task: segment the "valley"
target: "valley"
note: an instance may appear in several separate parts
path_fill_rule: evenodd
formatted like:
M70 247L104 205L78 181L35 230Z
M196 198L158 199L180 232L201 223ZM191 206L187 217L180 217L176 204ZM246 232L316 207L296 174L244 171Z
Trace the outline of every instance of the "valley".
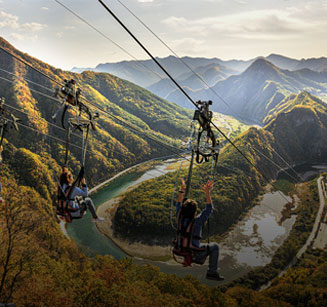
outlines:
M203 87L172 57L161 60L175 73L179 73L179 81L195 99L213 99L214 122L236 145L229 144L217 133L221 146L212 197L215 209L211 217L210 238L221 245L221 271L226 277L224 284L205 280L206 265L188 269L172 264L169 245L175 234L171 227L170 203L176 180L178 163L188 137L193 113L176 92L168 92L169 85L163 80L155 85L151 76L135 70L127 73L144 80L144 86L158 92L158 96L139 86L107 73L106 69L116 69L117 74L132 63L126 62L98 66L102 71L70 72L55 68L16 49L1 37L0 44L7 52L0 51L0 87L8 108L21 119L19 132L10 130L3 144L0 174L5 204L0 207L1 232L0 261L0 298L4 301L13 300L19 305L31 305L38 300L44 305L62 306L131 305L130 293L134 293L133 304L148 306L155 296L161 305L214 305L231 306L244 305L247 298L251 297L251 304L285 305L296 300L318 305L325 300L317 294L325 292L325 279L319 272L325 270L326 254L321 243L316 250L307 245L298 262L283 275L275 279L317 229L316 217L322 214L316 179L304 183L276 181L278 187L292 194L282 196L268 184L274 184L281 170L289 172L289 167L306 163L310 165L324 164L327 158L327 146L324 140L327 134L326 79L325 58L300 61L276 55L244 61L222 61L218 59L184 58L205 79L222 98L219 104L212 91ZM89 107L100 112L96 130L91 131L86 157L85 171L87 183L94 192L92 197L100 213L107 218L103 223L93 224L89 213L67 226L68 238L62 233L55 211L57 187L53 174L59 175L65 156L65 131L50 119L61 103L53 97L56 81L75 79ZM210 162L194 166L190 196L202 202L203 194L200 185L210 178ZM77 132L72 138L68 162L75 175L80 170L81 140ZM300 298L292 292L288 297L288 279L294 279L292 284L301 294L310 292L309 296ZM180 176L186 177L188 163L184 163ZM255 291L270 281L269 287L261 292ZM309 281L300 281L304 271ZM72 107L67 116L74 116ZM284 201L291 201L293 196L292 207Z

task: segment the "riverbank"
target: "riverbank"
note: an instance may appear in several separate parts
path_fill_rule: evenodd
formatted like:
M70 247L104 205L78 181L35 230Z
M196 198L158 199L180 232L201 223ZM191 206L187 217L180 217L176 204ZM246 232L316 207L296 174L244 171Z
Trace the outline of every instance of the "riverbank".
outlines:
M213 236L211 241L217 242L222 244L222 253L221 257L224 258L227 254L231 257L230 251L240 238L243 243L238 244L237 251L233 257L236 259L241 259L248 265L252 265L257 266L256 261L266 261L267 255L259 252L263 244L274 245L273 241L277 240L278 236L289 232L295 219L292 219L282 226L281 220L283 216L283 212L288 204L282 203L286 200L278 193L273 191L272 187L269 183L264 189L260 195L259 194L250 207L249 211L243 213L240 219L221 236ZM120 203L124 196L119 196L104 203L98 207L98 214L105 218L105 222L97 223L98 230L112 241L127 254L130 256L147 260L163 261L167 261L167 264L173 263L171 255L171 246L152 246L141 243L132 243L125 239L114 236L113 220ZM259 220L256 225L255 221L258 216L262 216L261 218L272 227L278 227L274 231L276 236L268 236L264 234L263 223ZM258 234L257 232L247 245L245 236L253 234L248 233L249 223L255 223L250 228L256 229L260 228ZM249 260L249 258L247 254L251 251L262 255L259 257L250 257L258 260ZM272 208L272 203L280 203L279 207ZM138 185L133 185L128 190L136 189ZM267 245L264 250L273 252ZM258 236L262 237L258 242ZM273 220L276 220L275 225L273 224Z
M132 166L120 172L114 176L110 178L105 181L94 187L89 190L89 195L91 195L95 193L120 177L132 171L138 171L140 172L148 170L156 164L160 163L158 158L155 159L149 160Z
M129 256L139 258L152 260L157 261L166 261L171 259L171 247L169 246L161 247L163 246L151 246L139 243L131 243L124 239L114 236L113 229L113 219L120 202L124 196L120 196L106 202L97 208L97 214L106 219L102 222L97 222L96 225L99 231L111 240L121 249Z
M120 172L119 173L103 182L92 188L88 191L89 196L96 193L107 186L111 183L118 179L122 176L128 174L128 173L133 171L144 172L146 171L155 165L159 163L158 159L151 159L153 160L146 161L132 166ZM67 225L65 221L61 220L60 221L60 228L64 236L65 236L69 239L71 238L70 237L67 231Z
M131 172L141 172L145 174L134 182L133 185L128 187L122 191L115 197L108 200L100 204L97 208L97 214L105 219L103 222L97 222L96 226L99 232L108 238L120 249L127 255L136 258L140 258L155 261L164 261L166 262L172 260L171 253L171 246L152 246L136 242L129 242L128 240L114 236L113 224L113 220L120 202L124 198L123 194L136 188L144 181L161 175L168 172L175 171L180 166L179 159L166 160L163 165L158 165L157 161L153 161L149 163L142 163L136 166L130 168L104 183L92 189L92 193L112 183L123 175L125 175Z
M318 191L315 180L310 182L298 184L295 188L296 199L295 200L298 204L293 213L296 214L296 220L287 238L277 250L272 258L270 263L265 266L252 271L248 274L232 282L229 286L236 286L241 285L256 290L267 284L272 280L293 261L294 258L302 248L310 235L312 231L318 211L319 205Z

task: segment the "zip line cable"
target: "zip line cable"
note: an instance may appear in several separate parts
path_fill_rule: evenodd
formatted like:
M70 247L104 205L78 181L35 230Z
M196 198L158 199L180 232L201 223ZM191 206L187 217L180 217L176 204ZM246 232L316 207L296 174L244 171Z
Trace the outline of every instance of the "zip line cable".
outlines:
M35 116L31 116L27 113L12 106L8 104L3 104L6 106L16 111L26 115L26 116L31 117L36 119L40 119L44 122L53 127L63 131L66 132L67 132L65 129L50 122L41 117ZM112 150L109 148L105 147L105 145L101 145L96 143L95 144L98 148L107 150L121 156L124 156L124 154L120 152L113 150ZM71 133L71 135L82 140L82 137L75 133Z
M114 44L124 52L134 59L136 61L138 61L138 59L131 54L125 49L120 46L120 45L116 43L112 40L106 35L91 24L88 22L82 17L66 6L59 1L57 0L53 0L56 2L67 10L75 16L85 23L102 36ZM164 79L158 74L148 68L143 64L144 67L149 71L155 74L162 80ZM94 107L99 109L99 107L93 104L86 100L88 103ZM111 114L109 115L113 117L117 120L121 120L120 121L122 120L115 116ZM164 146L171 146L168 144L164 144ZM85 99L86 98L82 97L83 100L85 100ZM102 110L100 110L103 112L106 112ZM157 142L153 140L154 139L151 139L155 142Z
M109 41L121 50L130 57L136 61L135 66L138 66L144 72L149 72L157 77L161 80L163 80L163 77L154 71L152 70L143 63L141 62L127 50L114 41L109 37L90 23L85 19L81 16L65 5L59 1L57 0L53 0L56 2L76 17L86 24L103 37L107 40ZM141 67L139 66L143 66L143 68Z
M88 101L83 97L82 97L85 101L104 113L114 118L119 121L119 122L124 124L133 129L135 133L135 128L131 125L122 120L116 116L105 111L98 107L98 106L93 104ZM11 55L20 61L36 71L41 73L44 76L50 80L54 80L54 79L41 72L33 66L29 64L25 61L21 61L21 59L20 58L5 50L7 54ZM33 89L29 89L31 90L46 97L56 101L56 102L60 102L59 100L55 98L38 91ZM153 141L160 145L164 145L156 140L143 133L144 136L147 137ZM0 77L0 79L2 79L13 83L13 81L2 77ZM256 168L258 170L256 166L249 160L252 166ZM183 156L176 153L174 153L180 156L181 158L185 158ZM240 152L238 148L233 144L232 145ZM142 133L141 131L136 130L137 132ZM4 50L1 46L0 45L0 49ZM216 127L219 132L220 128ZM229 139L225 136L228 142ZM172 147L171 144L167 146ZM223 136L225 134L221 132ZM163 144L165 145L166 148L167 144ZM241 154L245 157L243 153ZM269 183L268 179L264 178L268 181ZM266 177L263 175L262 173L263 177ZM63 84L58 83L61 85ZM280 169L282 169L281 166Z
M47 98L51 99L59 103L61 103L61 101L60 101L54 97L50 96L39 91L35 90L31 88L29 88L29 90ZM61 127L49 122L45 120L48 124L60 129L65 130L65 129ZM11 83L15 83L14 82L13 80L10 80L0 76L0 79ZM134 130L136 129L129 128L129 130L137 134L141 133L139 132L141 131ZM124 122L122 121L121 122L124 126ZM21 78L25 80L23 77L19 77ZM29 116L31 116L26 113L25 114ZM43 119L41 116L40 119ZM16 77L18 77L17 75ZM48 90L50 90L49 88ZM17 111L19 111L18 109ZM22 112L21 110L20 112Z
M151 58L162 70L171 80L193 105L199 110L200 110L199 106L193 100L170 74L158 61L149 51L127 27L113 12L102 0L98 0L98 1L104 8L125 30L139 45ZM269 183L270 181L264 174L260 172L258 168L233 142L227 136L221 129L210 120L210 122L215 129L234 147L246 160L249 163L260 173L261 173L262 177ZM284 197L283 193L281 195Z
M222 101L232 112L236 117L243 118L250 121L253 121L253 119L246 118L238 113L227 103L225 99L220 96L204 79L199 73L195 72L193 68L185 61L162 39L144 22L126 5L120 0L115 0L119 3L137 20L154 36L171 52L175 55L178 60L182 63L210 90L214 93L214 95ZM270 147L280 158L283 162L287 164L290 169L303 181L303 179L286 160L274 149ZM270 159L264 155L261 153L259 153L268 159Z
M62 143L66 143L66 141L56 137L50 135L42 132L34 128L29 126L22 123L17 122L18 125L31 131L35 132L44 136L50 138L54 140ZM170 155L168 156L164 156L156 158L151 159L150 161L164 159L168 157L173 157L176 155ZM85 150L95 156L102 157L98 154L97 154L90 150ZM72 144L70 145L76 148L81 149L83 148L79 146L74 144ZM159 172L165 174L167 174L160 170L156 170ZM153 176L149 175L149 177L156 178L156 176ZM13 122L13 121L9 119L9 121Z
M193 104L195 106L199 109L199 108L193 100L179 84L175 80L169 73L158 61L148 50L135 36L125 25L108 7L102 0L98 0L103 7L108 11L108 13L112 15L112 16L125 30L139 45L148 55L160 68L170 79L177 87Z
M237 117L242 118L253 121L253 119L249 119L242 116L233 109L226 101L226 100L221 97L204 79L201 75L194 71L190 65L185 61L166 43L148 26L130 9L123 2L119 0L115 0L119 3L136 19L153 35L170 51L176 56L178 60L182 63L209 89L213 92L215 96L221 100ZM281 159L282 161L288 165L299 178L303 181L303 179L294 169L275 149L271 148Z
M130 9L121 1L119 0L115 0L118 2L136 19L154 36L171 52L175 55L175 57L197 77L207 88L228 107L236 117L243 118L250 121L251 122L253 122L253 119L247 118L243 116L242 116L238 113L227 103L225 99L214 90L205 80L202 76L198 73L185 61L162 39L147 25ZM258 122L255 123L258 124Z
M40 74L52 81L58 85L62 86L62 83L49 76L40 70L36 68L32 65L30 64L26 61L14 54L10 52L1 46L0 45L0 49L4 52L13 57L27 66L36 71Z
M52 92L53 94L53 89L51 89L47 87L35 82L21 76L14 74L16 73L10 72L0 67L0 70L17 78L21 79L38 86L42 88ZM54 98L56 97L51 97Z
M8 104L4 104L7 106L12 109L24 114L29 117L35 118L39 119L52 126L63 131L67 131L65 129L50 122L41 117L36 116L32 116L29 114L12 106ZM59 100L58 100L53 97L47 95L41 92L31 89L29 90L34 91L36 91L35 92L48 98L51 98L59 102ZM0 80L1 79L8 82L14 83L14 81L10 80L0 76ZM102 145L95 143L99 148L104 148L110 151L111 151L109 148L105 148L104 146L106 145ZM125 156L123 154L117 151L112 151L113 152L121 156ZM72 134L72 135L81 139L83 138L78 135L73 133ZM20 77L21 78L25 80L24 78Z
M31 88L28 89L32 92L34 92L47 98L55 101L59 103L61 103L61 101L56 98L52 96L50 96L39 91ZM14 83L14 81L0 76L0 80L1 79L8 82L13 83Z
M292 166L277 152L274 148L270 147L270 149L272 149L285 164L300 178L300 180L304 182L305 181L303 177L295 170L293 166Z
M121 25L137 42L142 48L153 60L166 74L192 103L198 110L199 108L197 105L192 99L184 90L165 69L152 55L143 45L117 17L101 0L98 0L106 9ZM9 55L10 55L47 78L52 81L61 86L63 84L59 82L28 63L24 60L8 51L1 46L0 45L0 49ZM256 169L260 172L258 169L249 159L225 134L224 132L211 121L210 122L232 146ZM82 99L100 111L112 117L130 127L134 129L134 127L116 116L105 111L93 103L89 102L83 96ZM144 136L150 139L156 143L165 146L167 149L167 145L172 148L174 148L173 146L163 143L157 140L152 138L146 134L143 133ZM269 181L263 173L262 175L268 183ZM183 158L180 154L175 152L175 154ZM59 3L57 0L54 1Z
M125 25L108 7L102 0L98 0L100 3L108 12L128 33L152 59L162 70L171 80L180 90L189 100L199 111L200 109L198 106L194 101L185 91L179 84L169 73L157 60L148 50L135 36ZM220 134L242 155L251 165L257 169L256 167L243 152L241 152L238 148L227 136L224 132L211 121L210 122L213 127L217 129Z
M215 95L225 103L227 107L229 107L232 112L236 114L227 102L203 80L203 78L198 74L182 59L161 39L157 35L139 18L125 5L119 0L116 0L123 6L140 22L172 52L174 53L177 58L179 58L182 63L187 67L209 88L213 91ZM94 30L114 44L130 56L137 61L137 59L127 51L119 45L113 41L107 36L102 32L92 25L79 15L59 1L55 0L56 2L89 26ZM137 42L143 49L156 63L168 76L183 93L187 94L172 78L168 73L160 64L143 46L129 30L119 20L119 19L114 16L115 18L124 28ZM218 127L214 127L227 139L225 140L229 141L223 133L219 131ZM191 101L194 105L194 101L187 95L187 96ZM114 118L122 122L118 117ZM263 153L260 154L264 156L269 160ZM96 107L98 107L93 104L90 104ZM102 1L99 2L104 5ZM160 79L162 79L160 75ZM89 103L91 102L86 101ZM242 116L237 115L240 117Z
M114 115L104 110L95 104L88 101L85 97L81 97L84 101L98 110L123 124L132 129L133 129L135 133L136 131L142 135L150 140L151 140L157 144L167 148L182 151L182 149L176 147L153 138L149 135L141 130L138 129L134 126L128 123L117 116ZM4 51L9 55L14 57L15 58L19 61L36 71L40 73L48 79L53 81L54 79L39 70L35 68L30 64L23 60L18 57L10 52L6 50L1 46L0 45L0 49ZM50 99L60 102L59 100L54 97L45 94L33 89L29 89L41 95L45 96ZM0 77L0 79L2 79L13 83L13 81L2 77ZM63 84L56 81L56 83L62 86ZM174 153L178 155L179 153L175 152ZM180 157L182 157L181 154Z
M253 146L250 146L250 148L251 148L265 158L274 165L280 170L283 171L293 179L296 181L297 181L297 178L296 178L285 170L278 164L270 158L264 154L258 149Z

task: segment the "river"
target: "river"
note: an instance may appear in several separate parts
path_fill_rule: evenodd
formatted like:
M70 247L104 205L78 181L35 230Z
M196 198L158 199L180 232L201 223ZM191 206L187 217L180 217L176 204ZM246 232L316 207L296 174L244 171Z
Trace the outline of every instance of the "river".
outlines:
M284 198L277 192L274 192L265 194L259 204L250 209L248 213L236 224L230 232L226 234L219 244L220 246L220 257L219 266L221 274L225 277L226 282L230 281L238 277L243 275L255 267L262 266L269 263L274 253L287 237L295 220L295 215L279 224L281 217L281 212L286 202ZM109 254L118 259L125 257L125 253L109 239L103 235L97 230L96 225L92 222L90 214L86 214L81 220L76 220L71 224L67 225L67 232L76 242L94 252L102 255ZM122 193L132 186L151 178L160 176L164 172L171 171L166 167L173 162L170 161L157 166L147 171L132 171L119 177L91 196L96 207L110 199L115 197ZM134 259L136 263L141 264L150 263L160 268L162 272L176 274L180 276L184 276L190 274L207 284L213 285L217 282L205 280L206 266L195 265L191 268L185 268L180 265L162 262L138 259Z

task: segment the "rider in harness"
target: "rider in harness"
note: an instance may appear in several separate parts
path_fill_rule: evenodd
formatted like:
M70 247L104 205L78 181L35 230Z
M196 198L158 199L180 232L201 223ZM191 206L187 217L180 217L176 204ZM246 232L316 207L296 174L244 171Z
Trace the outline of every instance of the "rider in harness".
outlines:
M82 218L86 210L88 209L93 217L93 221L98 222L104 221L104 218L97 216L95 208L92 200L88 196L88 190L84 177L81 181L82 185L82 189L76 186L72 186L73 182L73 176L71 172L64 166L61 176L60 174L60 183L64 192L67 193L69 189L73 189L69 194L69 204L68 206L70 218Z
M176 205L176 215L183 214L182 226L186 227L193 221L192 238L192 247L198 250L195 257L194 262L199 264L203 263L205 258L209 255L209 265L207 273L205 278L220 281L224 280L224 278L218 274L218 267L219 247L217 243L201 244L200 240L201 240L202 229L204 224L209 218L213 210L211 195L211 191L213 187L213 181L208 181L202 188L206 195L206 208L200 213L202 214L197 215L197 202L193 200L189 199L185 200L183 204L182 203L186 186L183 178Z

